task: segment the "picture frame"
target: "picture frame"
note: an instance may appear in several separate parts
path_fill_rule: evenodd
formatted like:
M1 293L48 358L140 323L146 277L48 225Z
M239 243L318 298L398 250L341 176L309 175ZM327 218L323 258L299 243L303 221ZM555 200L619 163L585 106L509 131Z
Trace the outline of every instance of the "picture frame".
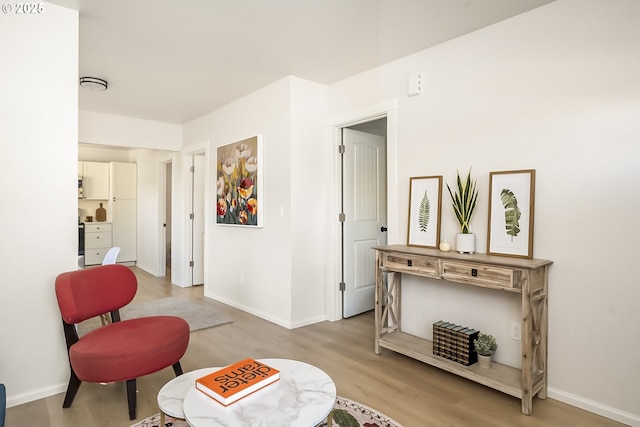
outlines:
M421 177L410 177L408 225L407 245L431 248L437 248L440 242L441 209L442 199L442 176L421 176Z
M534 211L535 203L535 169L491 172L489 178L489 204L487 254L507 256L521 258L533 258L533 250Z
M224 225L259 228L263 226L263 172L262 135L257 135L246 139L217 147L216 152L216 204L215 208L216 224Z

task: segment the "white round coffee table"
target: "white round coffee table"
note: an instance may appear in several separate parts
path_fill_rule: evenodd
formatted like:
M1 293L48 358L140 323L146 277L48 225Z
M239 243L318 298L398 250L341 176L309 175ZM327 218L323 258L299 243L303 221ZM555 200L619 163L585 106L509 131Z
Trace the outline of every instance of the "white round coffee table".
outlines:
M220 368L206 368L186 373L173 379L162 388L158 395L158 402L161 412L176 418L185 419L190 426L199 427L274 425L297 427L312 427L325 420L330 421L329 416L333 408L336 397L335 384L325 372L316 367L303 362L285 359L258 359L262 362L279 370L280 380L226 407L203 394L195 388L195 380Z
M175 418L184 419L183 405L185 396L190 388L195 388L195 380L213 372L220 368L214 367L210 367L188 372L176 377L164 385L160 390L157 397L158 403L161 413L161 426L165 425L164 415L168 415Z

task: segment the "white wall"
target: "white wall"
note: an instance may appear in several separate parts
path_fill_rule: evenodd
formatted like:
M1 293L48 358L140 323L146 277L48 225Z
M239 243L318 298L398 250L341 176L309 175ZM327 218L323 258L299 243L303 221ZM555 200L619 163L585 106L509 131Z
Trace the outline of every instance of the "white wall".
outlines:
M636 165L640 149L640 25L640 1L562 0L330 86L329 114L339 114L392 98L399 99L398 122L399 227L406 231L409 181L410 176L443 175L446 183L454 184L456 169L466 172L471 166L480 190L480 206L472 222L479 252L486 252L489 172L536 168L534 257L554 260L550 271L548 376L550 396L633 425L640 425L640 409L636 390L640 377L636 364L640 346L640 314L636 307L640 292L632 267L639 253L634 244L640 237L635 221L640 204L640 169ZM432 323L442 318L482 329L495 334L500 345L495 358L514 365L519 363L519 343L509 339L510 320L518 320L518 301L502 295L436 281L405 280L403 325L417 335L430 336ZM444 187L442 237L453 242L457 225ZM425 77L424 94L409 99L406 92L408 75L420 71Z
M180 150L182 143L182 129L180 125L95 112L80 110L79 115L79 142L123 147L156 149L165 150Z
M327 215L327 211L321 208L332 193L330 184L332 176L332 155L337 156L337 146L327 142L326 121L326 86L300 79L291 78L291 154L290 163L291 177L289 185L291 193L290 216L292 233L291 290L292 305L291 326L296 327L325 320L327 316L326 298L328 287L333 279L329 266L332 260L325 259L326 248L330 240L327 234L329 222L336 221L337 215ZM334 283L335 289L339 285Z
M307 204L314 201L314 195L308 191L318 187L323 174L301 173L305 164L308 172L321 169L309 159L317 159L322 145L323 134L319 124L323 117L312 114L310 118L308 112L322 112L325 101L323 87L294 77L287 77L184 126L185 152L197 141L209 140L209 182L215 182L216 160L215 148L259 134L263 136L263 200L259 201L264 217L264 228L248 228L216 225L215 209L209 209L205 224L205 295L243 309L286 327L293 327L322 319L324 315L324 296L319 299L314 297L325 293L319 266L323 262L316 257L316 244L322 244L322 226L314 227L294 219L294 210L301 211L294 204L304 202L311 211L306 214L314 220L319 215ZM292 105L301 106L306 102L307 113L300 112L296 119L305 121L292 126ZM314 272L305 277L304 283L294 284L291 276L299 278L303 271ZM214 192L208 190L205 203L210 206L215 206ZM301 243L297 235L305 235L309 238ZM296 290L298 286L305 287L307 294ZM306 180L307 188L301 183L297 179Z
M0 330L4 345L1 353L0 380L7 385L8 406L14 405L64 391L68 380L68 362L59 312L54 291L54 280L59 273L77 268L77 184L77 164L78 12L44 3L44 12L36 15L0 14L0 49L3 65L0 70L0 157L4 160L0 173L0 191L2 195L2 220L0 224L0 277L0 311L3 315ZM31 209L37 200L38 209Z

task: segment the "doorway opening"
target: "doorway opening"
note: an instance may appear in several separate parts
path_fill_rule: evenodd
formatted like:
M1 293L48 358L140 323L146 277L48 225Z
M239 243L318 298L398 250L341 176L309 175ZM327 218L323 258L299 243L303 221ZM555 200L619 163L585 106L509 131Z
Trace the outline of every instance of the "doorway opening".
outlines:
M163 184L164 188L164 193L163 226L164 232L162 233L164 242L164 270L167 277L171 278L171 262L172 258L171 254L172 248L172 241L171 237L172 231L172 174L173 176L172 167L172 162L168 162L164 164L164 180Z
M373 309L375 301L375 254L371 247L387 244L387 116L341 128L341 147L340 151L341 177L341 224L340 228L341 250L341 275L342 317L347 318Z

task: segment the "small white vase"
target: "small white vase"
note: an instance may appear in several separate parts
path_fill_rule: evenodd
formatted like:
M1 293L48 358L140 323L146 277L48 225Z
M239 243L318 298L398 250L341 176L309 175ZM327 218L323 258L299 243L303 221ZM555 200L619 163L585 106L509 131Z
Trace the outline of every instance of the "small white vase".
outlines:
M471 233L464 234L459 232L456 236L456 251L460 253L466 253L473 254L475 251L475 234Z
M487 369L491 368L492 362L492 357L491 355L487 356L478 354L478 364L480 368L484 368Z

